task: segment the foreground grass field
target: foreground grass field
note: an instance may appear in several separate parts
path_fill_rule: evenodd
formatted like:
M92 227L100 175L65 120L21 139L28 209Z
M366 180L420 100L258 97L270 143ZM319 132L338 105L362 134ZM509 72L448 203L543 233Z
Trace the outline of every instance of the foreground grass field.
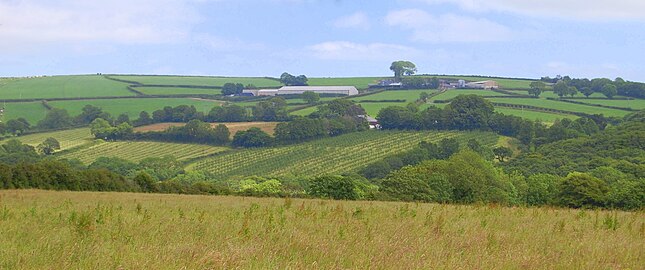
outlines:
M496 144L498 136L492 133L474 132L454 132L450 131L442 132L433 131L421 132L385 131L367 131L348 134L336 137L317 140L310 142L271 148L247 149L227 152L200 160L187 166L189 170L204 170L212 173L221 178L236 176L261 175L274 176L292 175L313 176L325 174L343 173L355 171L375 161L388 156L410 150L423 140L437 142L445 138L456 138L464 145L469 139L474 138L487 145Z
M0 221L3 227L0 242L0 268L7 269L346 269L350 268L371 269L641 269L645 262L645 215L641 212L618 212L540 208L509 208L493 206L470 206L398 203L171 195L120 193L65 192L29 190L0 191Z
M98 141L94 144L74 151L63 153L57 157L71 159L77 159L88 165L100 157L113 157L120 158L135 162L141 161L146 158L157 157L172 156L181 161L197 158L228 150L230 148L195 144L170 143L162 142L118 141L120 142L104 142Z
M0 84L0 99L27 99L40 98L44 99L51 98L68 98L91 97L126 96L132 96L136 94L127 90L127 84L106 79L102 76L94 75L75 75L73 76L54 76L31 78L22 78L10 80L5 84Z

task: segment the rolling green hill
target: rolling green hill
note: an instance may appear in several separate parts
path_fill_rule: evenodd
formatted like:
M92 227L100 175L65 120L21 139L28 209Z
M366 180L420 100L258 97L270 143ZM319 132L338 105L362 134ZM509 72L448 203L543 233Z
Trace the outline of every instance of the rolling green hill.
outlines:
M123 80L132 81L147 85L179 85L202 86L222 86L226 83L240 83L245 85L252 84L258 87L276 87L281 86L279 81L272 79L253 77L222 77L200 76L174 76L152 75L147 76L145 75L111 75L108 77Z
M48 103L55 108L63 108L67 110L70 115L77 115L81 113L82 109L85 105L91 105L100 107L106 112L110 113L113 117L117 117L120 113L125 113L129 115L131 119L136 119L141 111L146 111L151 114L155 110L161 109L165 106L192 105L199 111L207 113L215 106L219 106L220 102L212 100L204 100L185 98L130 98L126 99L108 99L86 100L60 101L53 101Z

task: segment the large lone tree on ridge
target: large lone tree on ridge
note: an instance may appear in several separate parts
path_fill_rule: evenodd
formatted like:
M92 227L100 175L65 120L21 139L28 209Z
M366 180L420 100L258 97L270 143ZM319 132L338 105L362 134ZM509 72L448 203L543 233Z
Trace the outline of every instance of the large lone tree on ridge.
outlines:
M391 64L390 68L394 73L394 77L398 80L400 80L403 75L413 75L417 70L415 64L409 61L395 61Z

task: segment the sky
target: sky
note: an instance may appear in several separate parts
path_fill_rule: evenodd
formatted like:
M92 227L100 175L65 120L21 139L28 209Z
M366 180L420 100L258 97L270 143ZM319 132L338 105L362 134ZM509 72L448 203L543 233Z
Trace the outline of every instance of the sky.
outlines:
M117 0L104 1L83 0L0 0L0 77L102 73L135 74L162 74L279 77L282 72L318 77L380 76L392 75L389 69L391 61L406 60L414 62L420 74L451 74L533 78L544 76L568 75L574 77L619 77L634 81L645 81L645 1L641 0L374 0Z

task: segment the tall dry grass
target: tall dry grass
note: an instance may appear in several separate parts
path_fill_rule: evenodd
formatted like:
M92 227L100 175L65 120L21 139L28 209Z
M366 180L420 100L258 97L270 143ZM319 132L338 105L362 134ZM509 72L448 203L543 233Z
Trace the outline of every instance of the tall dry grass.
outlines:
M318 269L341 268L412 269L642 269L645 263L645 214L641 212L620 212L541 208L510 208L482 205L470 206L403 203L326 201L316 200L111 193L67 192L24 190L0 192L0 269L220 269L224 268L265 269Z

